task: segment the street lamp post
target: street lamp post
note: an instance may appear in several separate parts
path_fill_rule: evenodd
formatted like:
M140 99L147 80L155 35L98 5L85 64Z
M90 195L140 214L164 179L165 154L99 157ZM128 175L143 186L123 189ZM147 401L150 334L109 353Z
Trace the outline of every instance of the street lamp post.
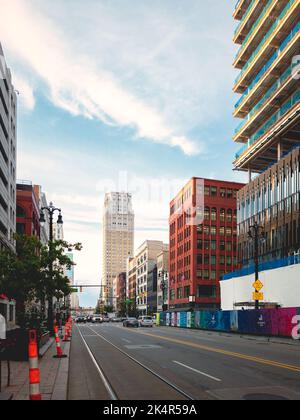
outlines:
M255 221L254 225L250 226L248 234L249 238L253 240L254 242L254 252L255 272L255 281L256 283L259 279L259 241L264 239L265 237L264 228L257 223L257 221ZM255 309L258 310L259 308L259 300L255 300ZM255 293L258 293L257 289Z
M51 280L53 276L53 245L54 241L53 234L53 223L55 211L59 213L57 223L59 225L63 225L63 220L61 212L61 209L55 207L51 201L50 206L41 208L40 219L40 223L42 227L46 223L44 211L49 214L49 253L50 259L49 272L49 276ZM53 334L53 320L54 322L53 315L53 297L52 293L48 289L48 328L51 334Z

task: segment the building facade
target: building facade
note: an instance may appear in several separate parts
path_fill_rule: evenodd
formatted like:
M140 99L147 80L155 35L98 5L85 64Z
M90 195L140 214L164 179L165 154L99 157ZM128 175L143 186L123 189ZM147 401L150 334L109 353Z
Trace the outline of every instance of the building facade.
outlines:
M129 258L127 264L127 274L126 272L127 280L127 295L128 299L135 303L136 303L136 289L137 269L137 260L134 256L133 258Z
M15 243L14 236L16 232L16 160L17 138L17 100L15 91L12 83L10 70L7 68L2 48L0 42L0 247L8 248L15 251Z
M40 239L41 243L45 246L49 244L50 234L50 221L49 214L48 212L44 212L45 224L44 222L40 228ZM35 194L38 200L39 205L39 209L40 209L48 207L48 203L47 201L46 194L42 191L42 187L40 186L35 185L34 188Z
M17 188L17 200L16 215L17 219L16 230L19 235L25 235L29 237L35 237L40 239L40 221L39 223L40 216L39 201L35 191L34 187L30 181L18 181Z
M137 310L140 315L147 315L149 307L148 304L148 277L150 273L153 269L157 262L157 255L168 245L164 245L162 241L151 241L147 240L139 247L136 253L136 259L137 263L136 268L136 304Z
M256 221L261 225L265 233L265 240L261 243L259 252L261 261L283 258L297 251L300 247L299 216L300 171L299 160L300 132L300 88L299 84L300 72L300 0L270 1L254 1L239 0L233 16L240 21L233 38L240 46L234 61L234 67L241 70L234 84L234 91L241 94L234 111L235 117L243 119L234 133L234 141L243 145L235 157L234 166L236 170L249 172L249 184L238 193L239 253L239 262L244 265L253 263L253 246L248 237L249 228ZM252 174L258 175L253 179Z
M157 301L158 281L158 277L157 262L150 262L149 264L147 280L147 314L153 316L156 312L157 314Z
M134 214L132 204L132 198L131 194L125 193L117 193L109 193L105 195L103 225L103 267L102 286L104 286L102 293L102 297L106 305L113 305L113 280L119 273L126 272L127 258L134 256Z
M220 307L220 281L224 274L237 268L237 193L245 184L196 178L192 178L187 184L170 203L170 222L169 285L169 309L175 310L185 308L210 309L216 309Z
M167 311L169 304L169 246L168 248L159 253L157 257L157 312Z

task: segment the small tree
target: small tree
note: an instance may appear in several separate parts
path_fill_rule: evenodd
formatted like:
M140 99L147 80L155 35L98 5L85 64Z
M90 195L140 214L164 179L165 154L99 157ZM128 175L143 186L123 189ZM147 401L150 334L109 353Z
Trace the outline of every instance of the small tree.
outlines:
M17 235L16 240L17 246L15 255L12 251L6 250L0 252L0 290L10 298L14 298L17 302L17 317L19 325L24 326L26 321L25 314L26 305L35 301L44 302L46 297L49 301L48 307L52 306L52 301L53 297L59 299L70 294L72 290L69 284L69 280L65 275L65 270L70 269L74 264L66 254L65 256L65 250L76 250L80 251L82 248L81 244L69 244L63 241L54 242L50 247L43 246L37 238ZM53 319L48 319L49 325L53 323Z

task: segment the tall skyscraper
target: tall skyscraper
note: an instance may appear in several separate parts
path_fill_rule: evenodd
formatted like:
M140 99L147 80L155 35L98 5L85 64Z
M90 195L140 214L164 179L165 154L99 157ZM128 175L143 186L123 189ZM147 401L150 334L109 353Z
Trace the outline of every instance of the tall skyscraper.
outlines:
M300 249L300 219L299 215L300 169L300 54L300 0L283 1L268 0L239 0L236 5L234 17L240 21L234 35L234 41L240 45L233 66L240 71L235 81L234 92L242 94L235 106L234 116L242 119L234 134L234 141L243 144L241 149L236 153L234 164L235 170L249 172L249 184L238 193L239 219L239 258L241 263L247 265L253 261L254 247L248 236L249 228L256 221L264 228L265 238L259 245L260 260L269 260L282 258ZM254 180L252 174L256 175Z
M16 162L17 132L16 128L17 106L17 100L15 91L12 84L10 71L6 65L1 44L0 45L0 248L4 247L14 250L15 246L14 235L16 231Z
M113 280L121 273L126 271L128 258L133 256L134 252L134 213L132 205L132 195L128 193L113 192L105 194L103 224L103 269L102 286L104 286L102 293L102 298L108 306L113 304Z

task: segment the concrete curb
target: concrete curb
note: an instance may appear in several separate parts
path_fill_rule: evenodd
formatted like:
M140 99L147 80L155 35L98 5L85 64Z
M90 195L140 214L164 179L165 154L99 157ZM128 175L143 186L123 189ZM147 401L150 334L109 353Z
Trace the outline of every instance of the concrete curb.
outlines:
M57 376L55 380L54 389L51 399L52 400L60 401L64 401L67 400L68 383L69 369L70 353L71 343L68 342L64 344L63 348L63 352L67 357L68 358L61 359L60 362L58 371Z

